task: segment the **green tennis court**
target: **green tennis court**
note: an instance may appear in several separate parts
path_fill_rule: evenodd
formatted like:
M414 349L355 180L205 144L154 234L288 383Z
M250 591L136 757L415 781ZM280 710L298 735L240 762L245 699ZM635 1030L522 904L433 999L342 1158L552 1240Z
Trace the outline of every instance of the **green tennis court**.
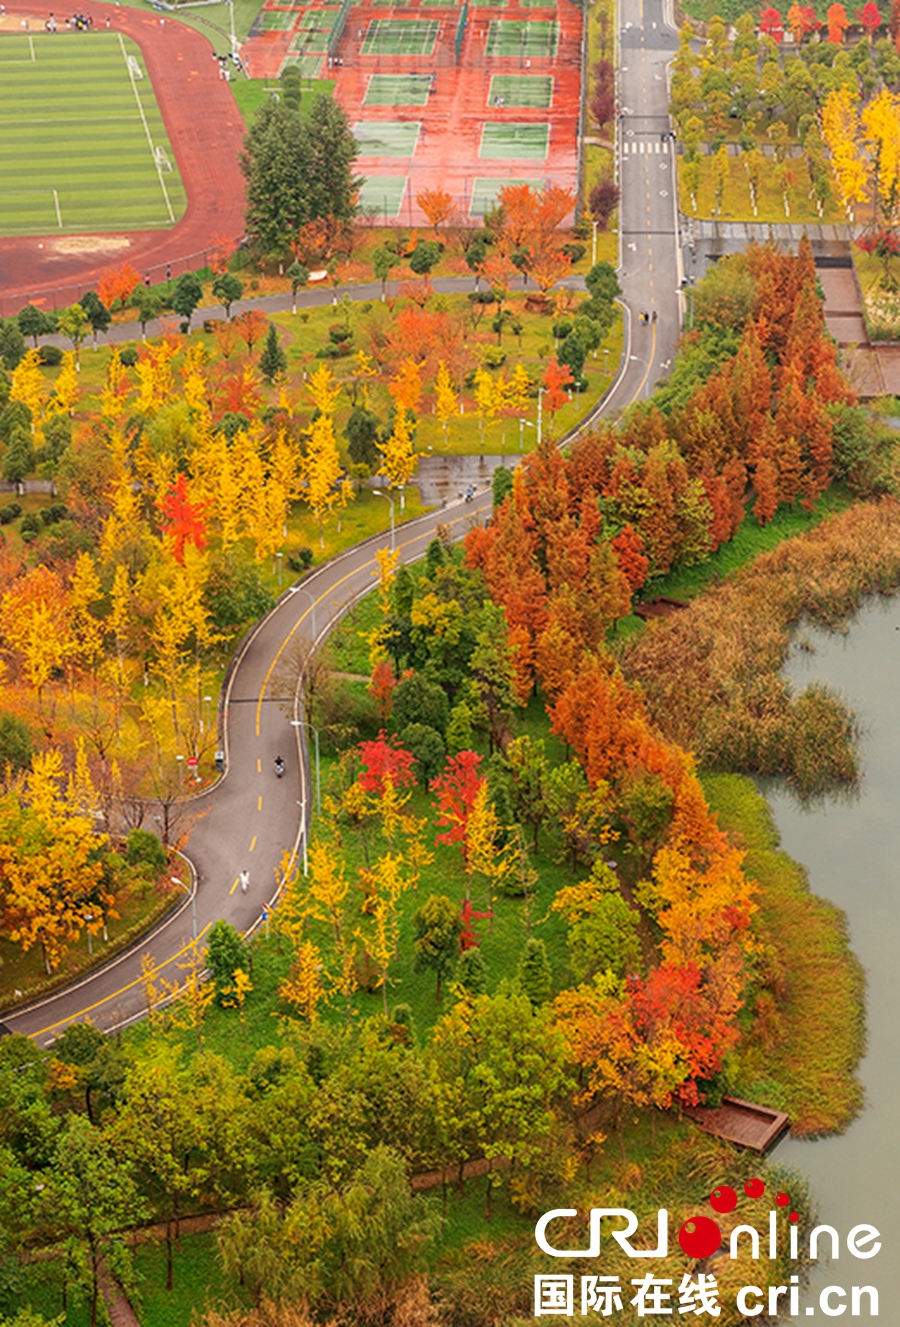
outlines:
M427 56L433 53L440 26L437 20L422 21L398 19L370 20L362 45L362 55L404 55Z
M472 7L478 8L489 7L505 7L511 0L471 0Z
M302 17L298 26L298 30L313 30L331 32L335 25L339 11L335 9L328 10L319 9L306 12Z
M424 7L458 7L459 3L459 0L420 0L421 5Z
M310 79L319 78L324 62L323 56L318 54L289 54L282 63L279 70L279 75L285 68L290 67L298 69L302 77Z
M332 27L328 27L311 27L298 31L291 40L289 50L298 52L302 55L311 54L326 54Z
M529 159L545 158L548 153L550 124L485 123L483 127L479 153L480 158Z
M286 30L292 27L295 21L295 15L290 11L262 10L258 16L255 26L262 31Z
M372 210L384 217L389 218L397 216L404 199L407 187L407 176L370 176L365 179L360 191L359 202L365 210Z
M411 157L415 150L419 135L420 126L418 122L367 121L354 123L352 131L359 147L360 156Z
M0 234L10 235L152 229L174 225L185 211L186 198L173 153L138 45L116 32L21 34L0 36L0 178L3 182Z
M490 25L486 51L487 57L508 57L535 58L556 57L559 35L559 24L555 21L533 20L493 20Z
M432 76L413 74L409 75L375 74L370 77L363 105L412 106L426 105L428 99Z
M535 189L541 189L544 183L543 179L518 179L477 177L474 181L471 201L469 209L470 215L481 216L496 205L500 190L509 186L528 185Z
M488 102L490 106L550 108L552 104L554 80L552 76L536 75L492 75L490 82Z

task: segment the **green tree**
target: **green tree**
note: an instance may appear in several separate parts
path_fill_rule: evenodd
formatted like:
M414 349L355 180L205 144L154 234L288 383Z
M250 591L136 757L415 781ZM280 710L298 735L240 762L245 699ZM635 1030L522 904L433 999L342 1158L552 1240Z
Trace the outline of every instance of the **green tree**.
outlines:
M158 318L162 310L162 298L157 292L142 284L138 284L132 294L131 302L137 313L142 333L142 338L146 338L146 328L148 323Z
M8 449L2 463L2 473L5 481L15 483L21 482L35 467L35 453L30 435L20 427L16 426L11 432L8 442Z
M422 787L427 792L431 782L442 770L446 757L446 750L443 738L435 729L419 723L413 723L403 729L400 735L401 744L413 754L417 762L416 775Z
M81 298L80 303L86 314L92 329L95 349L96 348L98 332L106 332L111 322L111 315L109 310L103 303L95 291L89 289Z
M546 1004L550 997L552 982L552 973L544 941L534 938L529 938L521 955L517 970L518 984L534 1007Z
M171 302L173 310L189 325L193 314L201 300L203 291L201 281L195 272L186 272L179 277L176 283Z
M454 975L456 985L460 987L470 996L486 995L488 975L487 966L480 946L475 945L468 948L459 956Z
M76 355L76 367L80 369L79 350L86 337L90 321L81 303L76 303L62 310L57 319L57 331L71 342Z
M307 285L310 276L309 269L296 259L288 268L286 274L291 283L292 301L292 314L296 314L297 308L297 293L298 289Z
M208 933L206 941L206 965L214 981L218 1003L222 1004L223 991L233 984L235 968L241 967L246 960L243 941L238 931L222 918L213 924Z
M447 724L449 707L445 691L436 683L431 681L420 673L415 672L400 682L394 691L391 717L396 730L401 731L411 724L422 724L442 734Z
M232 305L242 298L244 288L243 283L238 277L231 273L227 272L218 274L212 284L212 295L221 302L225 310L226 318L230 319Z
M76 1071L79 1089L83 1092L87 1115L90 1122L95 1124L93 1092L99 1094L109 1102L115 1102L120 1094L125 1076L125 1059L113 1040L88 1023L75 1023L69 1025L54 1043L54 1058L70 1066Z
M442 978L452 969L459 952L460 920L457 906L445 895L431 895L413 917L415 936L415 962L417 969L431 969L437 974L436 999L440 1002Z
M412 271L418 275L427 276L440 260L444 248L439 242L419 239L414 250L409 259L409 265Z
M287 356L279 342L277 330L274 324L270 322L266 339L259 363L260 370L265 378L270 382L280 375L285 373L287 368Z
M15 320L11 319L0 319L0 360L5 369L10 370L16 367L23 357L25 352L25 339Z
M8 781L10 772L27 769L30 763L33 749L30 729L24 721L9 713L0 713L0 783Z
M64 1233L87 1247L92 1327L96 1327L99 1315L99 1280L102 1261L116 1248L117 1263L128 1256L126 1247L116 1233L140 1220L149 1213L132 1178L130 1166L121 1162L111 1153L103 1134L82 1116L71 1116L59 1141L54 1164L47 1172L41 1202L48 1228Z
M17 324L24 337L32 336L34 347L36 347L40 336L49 334L55 329L55 319L29 302L19 312L16 319Z
M354 217L359 183L351 168L358 151L344 110L329 96L317 95L313 100L308 117L303 118L280 100L268 99L259 110L246 137L240 165L247 181L246 227L266 254L283 255L300 227L313 219L331 217L342 223Z
M382 286L381 299L385 299L386 284L394 267L398 265L400 261L399 255L385 247L378 247L373 251L372 260L373 271L375 278L381 282Z
M351 412L344 428L344 435L347 440L349 455L354 464L366 466L371 473L376 473L382 459L382 455L377 444L380 432L380 421L378 415L361 404L357 404Z

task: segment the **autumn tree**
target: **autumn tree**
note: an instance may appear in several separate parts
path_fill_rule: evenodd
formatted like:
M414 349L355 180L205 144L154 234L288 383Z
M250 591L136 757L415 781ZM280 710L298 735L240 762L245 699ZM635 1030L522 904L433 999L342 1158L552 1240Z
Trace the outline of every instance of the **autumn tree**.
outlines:
M459 953L460 922L457 908L445 895L431 895L414 915L416 968L428 968L436 973L436 999L440 1002L442 978L452 971Z
M415 200L435 232L452 217L455 207L453 196L448 191L438 188L424 189L416 195Z
M344 473L336 441L333 418L340 387L334 385L331 373L325 364L320 364L309 380L307 389L318 412L310 427L307 449L300 466L303 485L302 496L310 507L319 527L321 545L324 549L324 524L327 517L335 508L342 509L353 496L352 485Z

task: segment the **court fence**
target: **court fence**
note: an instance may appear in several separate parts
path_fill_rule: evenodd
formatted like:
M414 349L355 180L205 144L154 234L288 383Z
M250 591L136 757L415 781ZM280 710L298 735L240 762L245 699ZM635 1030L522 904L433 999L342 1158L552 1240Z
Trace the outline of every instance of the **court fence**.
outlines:
M327 43L327 56L333 57L345 30L353 0L342 0L333 29Z
M468 0L464 0L460 13L456 28L454 48L456 65L461 62L461 53L468 21L468 13L469 5Z

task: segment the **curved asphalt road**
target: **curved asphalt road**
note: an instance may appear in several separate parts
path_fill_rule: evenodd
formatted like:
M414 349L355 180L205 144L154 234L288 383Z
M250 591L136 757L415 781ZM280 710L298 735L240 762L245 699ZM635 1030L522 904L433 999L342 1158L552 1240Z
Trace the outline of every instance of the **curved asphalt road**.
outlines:
M276 871L285 853L298 855L312 795L303 729L291 726L292 707L273 692L280 661L295 641L322 640L352 603L376 585L375 551L390 541L384 533L348 550L290 589L246 641L233 667L224 699L222 723L227 762L225 776L190 804L196 818L187 848L195 870L192 894L177 912L137 944L80 981L35 1004L5 1016L6 1025L48 1047L69 1023L86 1019L108 1032L140 1017L147 1011L141 975L141 956L153 955L157 978L177 981L195 927L200 942L216 919L224 918L245 933L259 923L263 908L276 894ZM665 67L676 42L659 0L620 0L620 98L628 109L619 127L619 158L622 186L620 268L626 323L625 348L619 374L606 396L574 432L601 415L624 409L644 394L669 367L680 329L677 290L680 259L675 224L674 157L660 136L668 124ZM470 504L458 502L397 528L396 546L404 563L421 558L440 524L450 525L457 539L492 510L489 491ZM334 293L320 289L298 294L298 305L326 303ZM353 300L379 298L380 286L349 287ZM435 280L436 289L470 290L470 279ZM268 310L291 307L289 295L252 302ZM286 775L278 781L272 764L277 753L287 758ZM251 882L246 896L239 891L238 874L247 868ZM117 340L136 335L133 326L110 329ZM656 309L657 321L643 324L637 314ZM217 316L218 310L203 310L204 316Z

